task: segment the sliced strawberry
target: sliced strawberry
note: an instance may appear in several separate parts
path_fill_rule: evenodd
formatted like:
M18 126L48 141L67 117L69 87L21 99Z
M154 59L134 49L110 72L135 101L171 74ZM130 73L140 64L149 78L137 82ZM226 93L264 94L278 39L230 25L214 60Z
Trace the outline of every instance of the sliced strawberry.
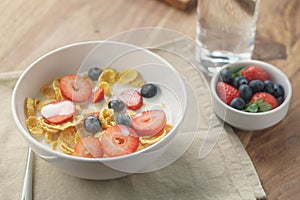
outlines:
M152 136L161 132L164 128L166 124L166 115L164 111L160 110L147 110L140 113L139 113L132 117L132 125L134 129L139 136Z
M125 103L126 107L129 109L136 110L140 108L143 104L143 99L141 94L137 90L129 89L131 90L126 90L121 93L118 98Z
M268 74L261 68L257 66L251 65L247 67L241 71L241 75L246 78L248 82L252 81L253 80L259 80L263 82L266 80L270 80L270 78Z
M101 140L104 152L107 156L112 157L120 156L132 153L136 151L138 147L139 141L139 139L134 130L126 126L118 124L107 129L104 132Z
M88 137L81 138L76 144L74 148L74 152L73 155L75 156L91 158L99 158L103 157L103 151L102 146L99 140L100 139L95 138L91 136L86 136Z
M251 98L250 102L253 104L253 103L257 104L259 110L257 110L263 112L266 111L271 110L277 107L278 107L278 103L275 97L272 95L266 92L256 92Z
M105 89L101 88L95 91L93 96L92 103L96 103L104 99L104 90Z
M60 81L60 88L63 95L63 96L72 101L77 102L83 102L87 100L91 96L92 92L92 84L86 79L80 76L73 74L69 74L71 75L64 76Z
M234 98L239 97L240 97L240 94L238 90L234 87L224 82L218 82L216 87L216 91L221 100L225 103L229 105Z
M60 101L55 101L48 104L43 107L42 106L41 113L42 117L46 119L49 123L58 124L63 123L71 119L73 116L76 110L74 105L71 101L65 100L58 100Z

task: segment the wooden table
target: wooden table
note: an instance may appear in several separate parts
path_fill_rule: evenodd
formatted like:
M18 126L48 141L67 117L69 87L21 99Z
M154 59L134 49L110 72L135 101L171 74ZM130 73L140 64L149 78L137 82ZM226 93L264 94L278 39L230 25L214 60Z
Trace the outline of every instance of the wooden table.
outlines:
M159 1L155 0L118 0L114 1L104 0L91 0L87 1L77 0L53 0L49 1L31 0L1 0L0 5L0 72L4 72L16 70L23 70L33 61L47 52L61 46L76 42L92 40L101 40L130 29L141 27L163 27L176 30L190 37L195 38L196 11L192 9L184 12ZM300 85L300 0L294 0L276 1L272 0L262 0L255 47L254 58L269 62L275 65L288 75L291 81L294 92L287 117L279 124L266 130L254 132L236 131L246 148L255 165L269 199L300 199L300 107L299 99L300 93L297 91Z

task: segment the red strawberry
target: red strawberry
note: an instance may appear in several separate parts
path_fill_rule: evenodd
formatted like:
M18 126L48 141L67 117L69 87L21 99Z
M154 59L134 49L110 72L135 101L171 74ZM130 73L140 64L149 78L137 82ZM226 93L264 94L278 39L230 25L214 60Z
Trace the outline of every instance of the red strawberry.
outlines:
M139 143L139 139L134 130L133 129L123 125L118 124L114 126L110 127L104 131L103 135L101 140L104 152L104 153L110 157L120 156L132 153L136 151L138 147Z
M278 103L275 97L272 95L266 92L256 92L251 98L250 102L258 104L258 107L259 111L266 111L271 110L277 107L278 105Z
M251 65L247 67L241 71L241 75L246 78L248 82L252 81L253 80L259 80L261 81L270 80L270 78L268 74L261 68L257 66L256 66Z
M101 88L95 91L93 96L92 103L96 103L104 99L104 90L105 89Z
M74 152L73 155L81 157L94 158L99 158L103 157L103 151L102 146L99 140L100 139L95 138L91 136L86 136L88 137L81 138L76 144L74 148Z
M164 111L160 110L147 110L133 116L132 119L132 126L139 136L152 136L161 132L164 128L166 124L166 115Z
M92 84L86 79L80 76L73 74L69 74L71 75L64 76L60 81L60 88L62 93L64 97L75 102L83 102L87 100L91 96L92 92Z
M126 107L129 109L136 110L140 108L143 104L143 99L141 93L136 90L130 89L132 90L126 90L121 93L118 98L125 103Z
M240 94L238 90L234 87L224 82L218 82L216 87L216 91L221 100L224 102L228 105L229 105L232 100L237 97L240 97Z
M41 108L41 114L49 123L58 124L65 122L73 117L73 116L75 112L75 108L74 104L70 101L66 100L58 100L60 101L55 101L48 104Z

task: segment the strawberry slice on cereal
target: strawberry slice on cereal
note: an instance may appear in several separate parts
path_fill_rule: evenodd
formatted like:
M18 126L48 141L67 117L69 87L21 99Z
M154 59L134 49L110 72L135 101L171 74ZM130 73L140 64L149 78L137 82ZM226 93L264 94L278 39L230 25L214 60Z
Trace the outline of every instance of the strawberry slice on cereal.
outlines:
M74 152L73 155L76 156L90 158L102 158L103 156L103 151L101 143L98 138L97 138L90 136L86 136L88 137L81 138L76 144L74 148Z
M64 76L60 81L60 88L63 95L63 96L72 101L77 102L83 102L90 98L90 97L92 94L92 83L86 79L80 76L73 74L69 74L71 75Z
M64 123L72 118L76 110L74 105L71 101L67 100L57 100L59 101L55 101L48 104L43 107L42 108L40 114L41 112L42 117L46 119L49 123L58 124Z
M132 153L136 151L138 147L139 143L139 139L135 132L132 128L126 127L128 126L117 124L119 125L112 126L105 130L102 136L101 143L102 141L103 150L106 155L110 157L113 157L120 156Z
M165 128L166 122L167 121L165 112L162 110L147 110L133 116L132 119L132 124L133 128L139 136L153 136L161 132Z
M139 91L132 89L128 89L130 90L126 90L121 93L118 98L119 98L119 100L123 101L128 109L137 110L143 105L143 99L141 93Z
M105 89L101 88L95 91L93 96L92 103L95 103L99 102L104 99L104 90Z

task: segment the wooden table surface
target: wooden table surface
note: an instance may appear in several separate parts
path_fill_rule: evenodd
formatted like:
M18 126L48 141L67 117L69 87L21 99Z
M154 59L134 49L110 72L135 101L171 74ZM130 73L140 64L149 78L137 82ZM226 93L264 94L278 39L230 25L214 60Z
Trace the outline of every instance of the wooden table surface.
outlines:
M77 0L53 0L49 1L31 0L1 0L0 5L0 72L23 70L36 59L49 51L70 43L93 40L101 40L130 29L141 27L161 27L173 29L195 39L196 8L186 11L182 11L156 0L118 0L114 1L104 0L91 0L87 1ZM297 91L300 87L300 0L294 0L276 1L272 0L262 0L258 25L255 50L253 58L269 62L277 66L290 78L294 91L288 115L282 122L266 130L254 132L248 132L236 130L252 160L258 172L269 199L280 199L285 200L300 199L300 125L300 103L299 99L300 93Z

